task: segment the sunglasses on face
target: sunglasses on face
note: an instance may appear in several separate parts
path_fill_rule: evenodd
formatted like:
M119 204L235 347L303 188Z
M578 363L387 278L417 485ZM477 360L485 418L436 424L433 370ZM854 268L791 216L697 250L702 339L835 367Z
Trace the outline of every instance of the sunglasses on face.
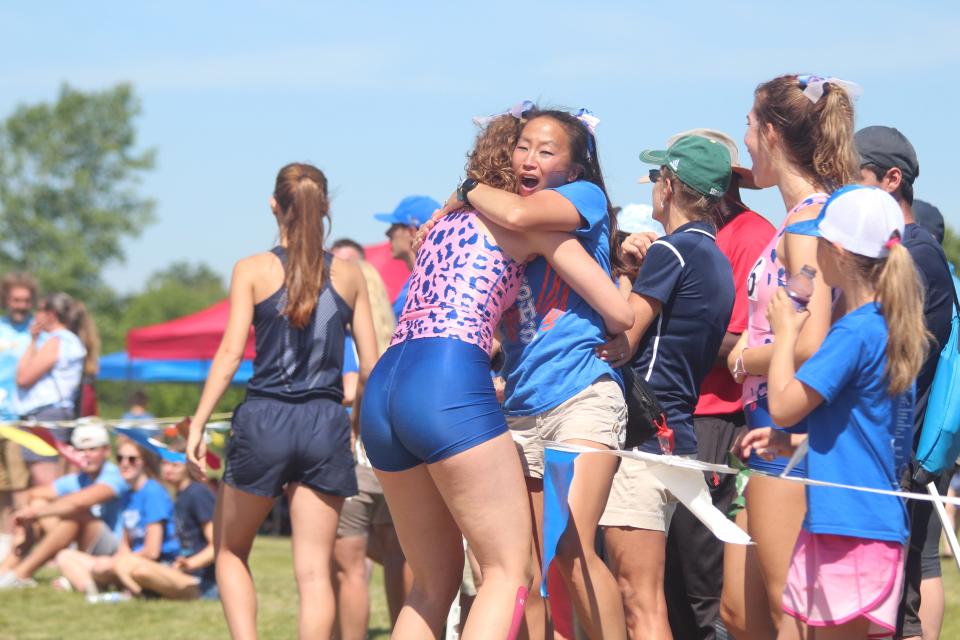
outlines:
M661 173L660 169L650 169L648 172L648 177L651 184L655 184L659 181L661 177Z
M129 456L118 455L117 458L119 464L128 463L132 465L138 463L141 459L140 457L135 455Z

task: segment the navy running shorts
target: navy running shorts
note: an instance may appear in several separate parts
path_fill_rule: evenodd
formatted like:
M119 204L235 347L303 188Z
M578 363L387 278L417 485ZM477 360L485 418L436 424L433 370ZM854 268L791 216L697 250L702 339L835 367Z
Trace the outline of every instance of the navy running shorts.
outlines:
M492 383L489 355L477 345L452 338L418 338L393 345L381 357L366 384L361 413L361 436L368 458L376 469L393 472L406 470L423 463L434 463L476 446L507 431L507 425Z
M771 427L775 426L769 413L767 397L761 397L755 402L745 405L744 412L746 423L749 430L765 427ZM752 452L748 461L748 468L779 476L784 470L789 461L789 457L777 457L769 461ZM789 475L795 477L806 477L806 460L804 456L791 471ZM793 427L784 430L793 433L806 433L806 418Z
M248 398L234 410L230 440L227 447L224 481L235 489L265 497L279 497L287 483L298 483L320 492L337 496L349 497L358 493L353 458L350 446L350 424L345 408L335 401L328 399L314 399L296 402L256 396Z

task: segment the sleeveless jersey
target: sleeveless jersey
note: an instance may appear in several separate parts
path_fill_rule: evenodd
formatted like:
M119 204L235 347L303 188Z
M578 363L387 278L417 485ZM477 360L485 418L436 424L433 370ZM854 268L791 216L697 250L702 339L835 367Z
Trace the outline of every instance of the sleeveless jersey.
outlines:
M342 372L346 326L352 319L352 310L331 285L330 271L332 259L328 253L324 255L325 274L324 283L319 292L316 306L303 330L292 326L283 312L287 303L287 291L285 285L254 307L254 323L256 346L253 375L248 384L248 395L270 397L281 400L300 401L324 397L341 403L343 398ZM285 248L276 247L271 250L279 259L286 270L287 257Z
M407 298L390 345L419 338L436 337L451 338L474 344L491 354L494 331L503 313L516 299L524 266L511 258L499 247L491 241L477 223L477 214L472 211L460 211L445 216L432 228L420 250L410 280Z
M777 247L787 225L791 223L791 216L802 209L815 204L822 206L830 196L824 193L816 193L808 197L791 209L775 235L761 253L748 277L747 288L749 303L747 334L747 348L753 348L774 342L774 336L766 317L766 310L778 288L786 285L790 275L781 261L777 251ZM756 402L759 398L766 395L766 376L748 375L744 381L742 398L745 405Z

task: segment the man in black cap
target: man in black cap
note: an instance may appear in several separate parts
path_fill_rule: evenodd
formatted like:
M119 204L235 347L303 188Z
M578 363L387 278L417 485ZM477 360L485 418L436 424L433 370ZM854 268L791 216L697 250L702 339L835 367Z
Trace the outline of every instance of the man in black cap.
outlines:
M914 451L917 445L926 410L928 395L937 366L941 347L949 339L953 297L953 284L944 253L938 241L916 221L913 210L914 196L913 183L919 175L919 165L914 147L900 131L892 127L870 126L855 133L855 145L861 159L861 184L878 187L891 194L901 207L906 225L902 244L911 254L925 290L924 314L927 327L935 340L917 378L916 391ZM944 596L939 557L940 522L931 502L911 500L907 503L911 530L905 570L905 586L898 619L898 637L924 639L938 638L944 614ZM923 479L912 487L912 491L925 492L925 484L931 479ZM934 479L942 492L946 490L949 478Z

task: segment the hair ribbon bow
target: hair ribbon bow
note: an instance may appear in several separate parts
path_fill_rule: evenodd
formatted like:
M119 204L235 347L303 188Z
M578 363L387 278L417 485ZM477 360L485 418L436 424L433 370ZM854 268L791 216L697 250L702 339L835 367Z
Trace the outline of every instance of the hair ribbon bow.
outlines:
M528 100L524 100L517 103L507 110L499 113L488 116L477 116L472 119L475 124L479 126L486 126L495 119L506 115L510 115L517 119L522 119L523 114L536 108L535 102Z
M854 82L832 77L824 77L813 75L799 75L797 79L804 95L814 103L818 102L825 92L825 85L830 84L843 88L851 98L856 98L863 94L863 90L861 86Z
M592 136L596 136L596 126L600 123L600 119L593 114L589 109L581 108L574 115L587 129Z

